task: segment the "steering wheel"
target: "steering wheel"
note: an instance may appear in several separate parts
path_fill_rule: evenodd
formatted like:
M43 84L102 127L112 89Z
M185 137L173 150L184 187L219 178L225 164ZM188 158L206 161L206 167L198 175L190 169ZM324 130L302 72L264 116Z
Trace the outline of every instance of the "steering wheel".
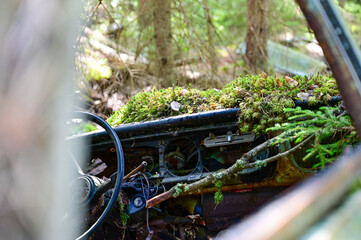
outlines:
M86 198L86 204L93 200L97 196L99 196L109 189L114 182L115 178L115 186L111 197L106 207L101 215L93 225L80 236L75 240L80 240L87 239L101 226L108 216L115 205L119 194L121 189L124 176L124 155L121 143L116 133L112 127L105 121L97 116L90 113L84 112L74 112L73 118L77 118L91 121L103 127L110 136L115 148L117 157L117 174L115 175L113 174L110 181L104 183L104 181L94 176L89 175L82 172L79 167L78 171L80 175L76 180L80 179L82 185L86 185L86 193L84 197Z

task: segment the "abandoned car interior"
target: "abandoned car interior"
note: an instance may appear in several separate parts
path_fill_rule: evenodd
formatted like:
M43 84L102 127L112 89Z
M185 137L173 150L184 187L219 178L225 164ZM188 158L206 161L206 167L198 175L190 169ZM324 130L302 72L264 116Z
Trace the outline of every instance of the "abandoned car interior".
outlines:
M238 108L230 108L169 117L157 120L123 124L113 127L99 117L88 113L78 112L74 117L76 125L83 120L93 122L106 129L85 133L78 133L67 138L69 149L79 147L82 143L89 150L84 165L76 166L79 177L74 181L74 201L84 209L84 231L78 239L163 239L207 239L214 236L253 213L266 203L287 192L290 187L321 170L313 168L313 162L302 161L302 156L307 154L305 148L301 148L294 152L283 155L275 160L266 163L262 161L287 152L295 146L290 143L281 143L273 145L268 141L273 137L269 134L256 134L252 132L240 132L239 116L243 112ZM316 1L321 12L327 16L312 15L316 10L310 8L311 2L299 0L299 4L322 46L330 51L326 55L327 60L334 59L339 56L333 52L344 46L348 36L339 35L344 45L334 47L323 31L321 20L332 22L331 30L338 29L343 30L342 26L338 26L333 8L328 5L328 1ZM359 100L352 91L347 89L347 75L351 75L350 79L361 78L360 66L350 67L350 62L339 59L329 63L343 96L331 96L326 105L339 106L344 99L346 107L352 115L360 109L361 104L351 104L353 100ZM320 106L309 104L307 100L295 100L294 105L304 109L315 109ZM207 181L212 178L211 183L204 188L188 191L190 185L202 181ZM225 181L221 180L223 172L237 165L239 170ZM247 160L253 166L242 169L242 157L249 156L250 152L252 156ZM78 157L70 154L76 165ZM252 149L263 146L253 155ZM355 54L352 63L359 60ZM349 54L356 50L350 47ZM355 121L356 128L361 125Z
M120 140L124 155L119 157L124 161L119 161L117 153L119 151L106 131L83 134L91 150L87 174L76 180L90 184L87 188L90 192L85 192L78 196L80 202L92 200L99 201L100 194L95 194L95 188L102 193L114 185L101 184L103 176L110 182L115 183L115 175L120 177L123 171L126 177L121 178L121 199L129 217L127 222L129 231L133 230L135 234L148 234L148 230L138 233L141 225L147 220L150 227L169 223L178 225L195 226L193 231L203 231L204 237L208 234L214 234L228 227L245 216L259 208L264 203L271 199L286 188L303 179L314 171L311 166L303 166L304 162L296 160L293 156L287 157L266 165L261 164L262 160L291 148L286 145L280 145L276 148L270 148L263 151L254 156L252 162L256 162L260 165L243 170L233 177L222 190L224 199L217 205L215 201L214 194L218 189L214 187L191 193L185 197L164 202L160 205L146 209L146 201L164 192L179 183L191 183L204 178L208 175L230 167L246 153L267 140L267 136L257 136L253 133L239 134L239 128L237 124L237 114L240 109L227 109L162 119L140 123L122 125L114 128L116 135ZM76 146L77 137L69 139L72 146ZM94 208L103 207L97 201ZM197 219L185 218L190 215ZM101 210L93 208L93 213ZM101 200L108 198L105 194ZM106 190L98 190L104 186ZM117 170L118 166L125 169ZM243 206L238 209L233 206ZM197 232L198 237L202 234ZM83 116L87 120L87 115Z

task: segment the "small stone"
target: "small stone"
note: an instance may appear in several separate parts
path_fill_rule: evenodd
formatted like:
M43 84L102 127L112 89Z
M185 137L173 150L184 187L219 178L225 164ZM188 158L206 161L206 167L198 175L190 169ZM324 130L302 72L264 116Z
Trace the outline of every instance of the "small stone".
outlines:
M297 94L297 97L301 100L308 100L309 96L309 94L304 92L301 92Z
M179 102L173 101L171 103L171 109L175 111L179 111L179 110L181 106L181 104Z

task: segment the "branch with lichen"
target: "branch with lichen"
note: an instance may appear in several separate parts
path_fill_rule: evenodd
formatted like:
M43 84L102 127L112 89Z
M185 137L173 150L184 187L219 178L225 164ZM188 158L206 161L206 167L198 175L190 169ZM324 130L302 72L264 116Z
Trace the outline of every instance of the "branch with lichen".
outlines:
M215 173L216 172L211 173L206 177L200 180L190 184L183 183L179 183L173 187L169 190L148 200L146 207L150 208L162 202L171 198L175 198L190 193L199 191L199 190L216 183L220 181L224 182L225 181L244 169L266 166L268 164L295 152L298 149L302 147L313 139L313 134L300 143L289 150L278 154L269 158L263 160L259 160L254 162L250 162L253 158L255 156L262 151L268 148L277 141L279 136L273 138L268 140L254 148L246 153L239 159L229 168L219 172Z

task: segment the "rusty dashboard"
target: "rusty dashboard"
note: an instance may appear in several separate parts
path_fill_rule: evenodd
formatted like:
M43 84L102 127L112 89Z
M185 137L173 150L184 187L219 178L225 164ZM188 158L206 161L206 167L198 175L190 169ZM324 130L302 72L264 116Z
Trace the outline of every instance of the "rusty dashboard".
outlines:
M150 209L146 209L146 201L166 191L178 183L191 183L204 178L208 175L231 166L248 151L267 140L270 136L257 136L252 133L239 134L238 113L239 109L235 108L179 116L146 122L121 125L113 128L121 141L124 153L124 171L126 176L122 186L122 194L129 218L127 226L138 234L139 226L149 221L148 227L158 223L161 218L163 222L175 224L180 219L195 215L200 217L204 223L205 234L217 233L254 211L288 187L298 182L313 173L313 169L297 157L297 153L269 164L243 170L222 186L223 200L220 204L215 204L214 195L218 188L213 186L180 198L168 200ZM115 150L112 142L107 133L103 131L97 131L70 138L70 142L85 139L90 151L89 161L86 168L89 174L104 179L108 179L117 171ZM279 145L265 150L254 156L254 161L260 161L292 147L285 145ZM301 102L297 105L307 104Z

